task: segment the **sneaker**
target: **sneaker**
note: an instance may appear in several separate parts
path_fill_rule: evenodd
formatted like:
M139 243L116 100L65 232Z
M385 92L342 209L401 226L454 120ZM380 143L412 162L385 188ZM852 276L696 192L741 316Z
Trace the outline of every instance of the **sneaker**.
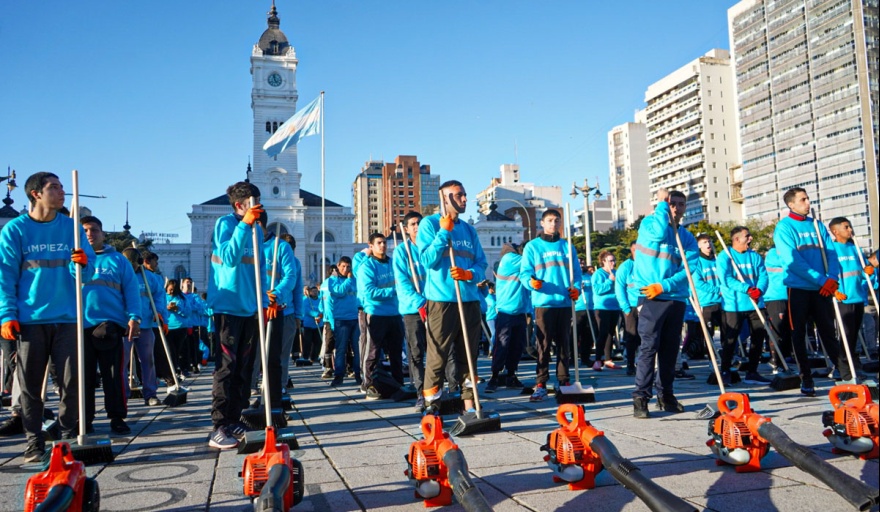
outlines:
M151 397L146 401L146 405L149 406L161 406L162 404L161 400L160 402L157 397Z
M629 376L635 376L636 372L634 365L628 365L626 369L626 375Z
M355 376L355 375L354 371L349 371L346 373L346 377L350 378L354 378Z
M24 462L31 463L40 462L45 455L45 443L40 440L33 440L28 443L24 456Z
M426 410L426 407L424 397L420 396L419 396L414 407L415 412L421 414Z
M239 441L229 436L223 427L218 427L213 432L209 441L209 446L221 450L227 450L236 448L239 444Z
M756 372L748 372L743 380L743 382L747 384L760 385L766 385L770 383L770 380L762 376Z
M548 396L548 392L544 384L542 383L536 385L535 390L531 396L529 400L532 402L536 402L544 400Z
M620 369L620 366L616 364L612 361L605 361L604 366L605 368L614 370L619 369Z
M676 414L684 412L684 406L673 396L671 395L664 398L665 397L657 396L657 409L659 410Z
M363 380L361 376L359 375L355 375L354 380L355 378L355 383L359 388L362 387L363 384Z
M18 415L13 415L1 423L0 424L0 437L8 437L22 434L24 433L22 416Z
M245 436L249 429L241 422L236 422L225 427L226 433L241 443Z
M808 386L802 385L801 388L801 394L808 397L814 397L816 396L815 389L812 385Z
M193 366L191 370L191 373L197 375L201 373L200 368L197 366Z
M639 419L645 419L649 418L648 403L648 399L641 397L633 398L633 417Z
M523 389L524 385L520 382L515 374L507 376L506 385L507 388L518 389Z
M325 380L329 380L334 378L334 374L333 370L328 368L324 370L321 376L321 379Z
M593 370L596 371L601 371L603 367L603 365L599 360L595 361L592 367Z
M378 400L382 398L382 396L375 387L371 386L367 389L365 399L368 400Z
M335 376L331 382L330 385L334 387L342 385L343 381L343 377L341 376Z
M497 391L499 384L499 380L500 380L498 376L492 376L488 382L485 388L485 393L494 393Z
M694 375L684 371L684 369L680 369L682 370L677 370L674 375L675 380L694 380L695 376Z
M722 372L721 376L722 382L725 388L731 386L731 379L730 372Z
M126 435L131 433L131 428L127 424L124 419L120 418L113 418L110 423L110 427L112 432L119 435Z
M683 370L687 370L689 369L689 365L687 361L682 361L681 365L681 369Z

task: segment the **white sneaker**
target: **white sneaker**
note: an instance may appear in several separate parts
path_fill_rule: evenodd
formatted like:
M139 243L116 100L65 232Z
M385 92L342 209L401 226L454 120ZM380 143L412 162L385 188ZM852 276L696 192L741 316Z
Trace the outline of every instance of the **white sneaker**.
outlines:
M210 447L222 450L234 449L239 445L239 441L228 435L224 427L219 427L213 432L209 442Z

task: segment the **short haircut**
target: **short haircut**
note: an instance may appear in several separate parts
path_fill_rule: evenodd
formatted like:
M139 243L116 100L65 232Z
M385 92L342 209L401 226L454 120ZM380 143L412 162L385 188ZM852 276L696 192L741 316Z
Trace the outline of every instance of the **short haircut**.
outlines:
M140 253L137 249L131 247L127 247L122 250L122 254L127 260L133 264L139 265L143 264L143 258Z
M296 241L294 237L288 233L280 234L280 238L286 242L294 249L296 248Z
M256 198L261 196L259 188L248 182L240 181L228 187L226 192L231 206L235 207L235 203L243 203L251 197L255 197Z
M669 191L669 197L670 199L674 197L676 197L686 201L687 199L686 195L682 192L677 190L671 190L673 191Z
M837 226L846 222L851 224L851 223L847 218L843 217L834 217L829 224L829 230L834 230Z
M338 270L336 265L335 264L331 264L327 266L326 270L326 274L329 275Z
M38 172L28 177L25 184L25 192L31 204L35 204L36 199L31 192L37 191L41 191L48 181L52 178L59 179L58 176L53 173L47 172Z
M416 211L410 211L404 216L403 221L404 227L408 224L411 219L415 218L419 220L420 222L423 217L423 216L420 212Z
M181 282L185 282L187 281L192 282L192 278L190 277L185 277L181 279Z
M806 193L806 189L799 187L794 187L785 192L783 198L783 202L787 205L794 201L795 198L798 193Z
M347 256L341 256L338 261L337 265L341 265L341 264L345 263L351 266L352 262L351 258Z
M384 239L383 240L387 238L383 234L378 232L373 232L369 237L369 244L372 245L376 239L380 238Z
M744 226L735 226L731 231L730 235L732 240L736 235L737 235L742 232L746 231L747 233L750 229Z
M705 233L701 233L696 237L696 241L699 242L704 240L708 240L711 244L713 238L709 235Z
M606 250L602 250L598 255L598 259L600 263L604 263L605 259L609 256L613 256L615 255L611 252Z
M88 224L96 224L103 231L103 227L102 223L97 217L93 216L85 216L80 219L80 223L83 225Z
M543 213L541 217L542 222L546 217L551 216L556 216L557 218L561 218L560 214L557 210L553 209L548 209L543 212Z
M439 190L442 190L449 187L456 186L463 187L462 183L460 181L456 180L449 180L439 185Z
M630 245L630 249L631 248L635 246L639 244L638 243L637 240L633 240Z
M145 261L157 261L159 260L159 256L155 253L146 249L145 248L142 252L144 262Z

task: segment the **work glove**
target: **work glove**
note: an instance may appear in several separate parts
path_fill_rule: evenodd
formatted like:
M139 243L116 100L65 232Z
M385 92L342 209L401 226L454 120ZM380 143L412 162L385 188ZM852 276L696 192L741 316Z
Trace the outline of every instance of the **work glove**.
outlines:
M454 221L451 217L447 216L441 216L439 220L439 224L441 229L448 231L452 231L454 227Z
M264 314L265 318L267 321L275 319L279 317L279 313L281 309L278 305L273 304L266 308L265 307Z
M323 319L323 315L321 314L320 314L315 317L315 321L316 325L319 325Z
M167 335L169 331L169 328L167 324L166 323L162 323L161 326L162 332Z
M269 292L267 292L267 294L269 301L269 305L271 306L276 304L276 295L273 290Z
M418 312L419 316L424 324L427 320L427 316L426 305L422 305L422 306L418 308Z
M264 211L261 205L258 204L253 206L247 210L242 220L244 223L250 226L253 226L255 222L259 219L261 215Z
M864 269L864 273L870 276L874 274L875 270L873 265L867 265Z
M570 299L573 301L577 301L580 295L579 291L577 289L573 288L569 288L568 290Z
M662 285L658 283L654 283L640 289L641 293L645 295L649 300L652 300L664 292Z
M469 270L453 266L450 269L450 274L453 279L460 281L469 281L473 279L473 272Z
M846 300L848 296L845 294L839 291L835 291L834 293L834 297L840 302Z
M758 289L754 287L749 287L747 291L747 295L753 300L757 302L760 298L762 294L762 292Z
M188 327L187 330L187 335L191 336L193 333L193 329L192 327Z
M825 282L819 291L820 295L824 297L828 297L834 294L838 289L839 285L837 281L829 278Z
M88 256L83 249L74 249L71 254L71 261L83 267L87 266L88 262Z
M543 281L538 279L534 276L530 278L530 285L533 289L537 290L541 289L543 285Z
M20 326L18 320L11 320L2 324L2 328L0 328L0 333L3 339L12 340L16 339L20 332Z

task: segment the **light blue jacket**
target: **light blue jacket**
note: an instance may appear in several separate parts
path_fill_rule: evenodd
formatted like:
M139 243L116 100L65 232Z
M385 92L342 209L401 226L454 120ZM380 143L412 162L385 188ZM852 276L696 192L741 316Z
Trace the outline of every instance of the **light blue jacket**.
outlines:
M716 259L716 266L721 288L722 310L729 312L749 312L754 310L750 299L746 291L753 286L763 293L767 290L769 282L763 260L759 254L750 249L742 253L730 248L729 252L722 252ZM744 278L744 282L739 281L737 274L733 266L735 264ZM764 300L763 295L757 302L760 308L764 308Z
M570 307L571 303L568 288L573 287L582 279L580 265L574 264L574 281L571 280L569 269L569 253L571 246L569 242L556 236L541 235L527 243L524 247L520 270L520 281L526 288L530 290L532 303L535 308L547 308ZM533 277L544 282L539 290L535 290L530 284ZM576 256L572 260L577 261Z
M840 286L840 291L848 297L842 303L849 304L868 304L868 281L866 281L865 274L857 253L860 249L851 241L845 244L834 241L833 247L838 257L841 269L839 280ZM871 276L871 286L876 289L877 287L877 278L876 273Z
M764 300L768 302L773 301L788 300L788 290L783 281L783 267L775 247L771 247L767 252L765 256L765 266L768 276L768 289L764 296Z
M94 277L83 285L84 323L85 327L92 327L108 321L126 328L130 320L141 320L141 309L140 290L131 263L111 246L105 245L100 253L96 254Z
M358 285L356 276L352 275L347 278L339 276L332 276L327 279L330 299L329 304L333 320L354 320L358 319Z
M805 220L797 220L789 216L781 219L776 225L773 237L783 269L783 282L789 288L815 291L820 289L828 279L839 279L840 267L837 257L832 245L833 241L824 225L818 224L824 245L829 270L825 271L818 237L814 227L813 219L807 216Z
M291 247L286 241L279 240L276 261L275 248L275 235L270 235L263 243L262 249L263 253L262 271L266 273L266 280L276 296L276 303L284 306L283 315L295 314L295 302L301 304L302 278ZM274 287L272 282L273 264L275 268L275 278Z
M657 283L662 284L663 292L656 299L663 300L672 300L687 302L690 291L684 265L677 245L675 232L670 223L670 208L667 202L661 201L657 205L653 213L643 218L638 231L636 250L639 254L634 263L633 282L639 290L649 285ZM699 248L693 236L686 228L679 226L678 230L689 266L695 268L699 255Z
M611 279L611 275L602 267L596 269L592 277L593 304L596 310L609 310L620 311L621 307L617 300L614 289L615 281Z
M250 226L242 221L234 214L228 214L218 219L215 225L212 241L211 270L208 291L208 306L217 314L226 314L242 317L250 317L257 314L256 281L254 266L255 259L253 240L253 230L257 230L257 240L263 240L263 232L259 225ZM265 273L261 271L264 306L268 304L268 281Z
M531 311L530 300L530 293L522 284L519 278L521 255L513 251L502 254L496 274L496 295L495 306L497 311L510 315L524 314Z
M448 246L452 245L455 258L455 266L472 272L473 276L470 281L459 281L462 302L477 302L479 298L476 284L485 279L487 261L475 229L471 225L460 218L456 220L452 232L441 229L439 224L440 214L434 214L423 218L419 225L416 245L419 247L419 258L426 271L425 297L430 301L453 303L457 302L453 279L450 274L451 265Z
M637 308L639 292L632 280L632 273L634 264L633 259L627 259L618 267L615 275L614 290L614 294L621 309L625 314L629 314L633 308Z
M364 311L367 315L386 316L399 316L399 308L395 285L394 269L391 259L387 256L383 259L379 259L373 255L363 259L358 267L357 280Z
M136 280L139 286L139 291L141 302L141 329L158 327L153 314L148 293L152 295L153 301L163 323L167 324L166 294L164 288L164 282L163 278L152 272L146 269L142 265L141 270L145 271L146 278L149 285L149 292L148 292L140 271L136 272Z
M581 279L579 282L580 287L579 290L581 295L576 303L576 311L581 311L594 310L592 287L592 275L583 272Z
M184 296L174 296L166 293L166 302L169 306L172 302L177 305L177 311L168 311L167 316L169 329L178 329L188 327L186 318L190 316L189 303Z
M400 315L417 314L419 308L426 304L426 300L424 296L425 282L425 271L419 259L417 246L406 239L407 247L403 244L395 248L392 260L395 274L396 291L398 298ZM419 291L416 290L413 280L408 254L406 250L408 245L412 259L412 264L415 269L419 286Z
M722 300L721 295L721 285L717 273L717 261L715 257L711 258L707 258L701 253L693 270L694 283L697 291L697 296L700 306L704 307L721 304Z

